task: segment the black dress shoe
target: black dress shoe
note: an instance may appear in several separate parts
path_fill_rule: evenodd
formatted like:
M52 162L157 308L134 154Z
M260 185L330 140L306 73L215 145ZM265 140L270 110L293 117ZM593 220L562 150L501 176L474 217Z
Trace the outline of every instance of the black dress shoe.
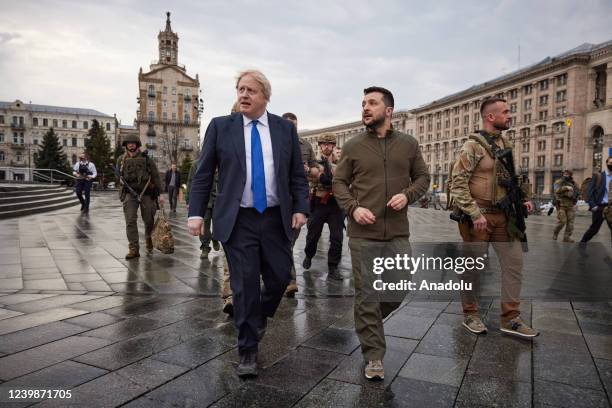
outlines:
M344 279L342 275L339 273L338 268L336 265L329 265L328 268L329 272L328 273L328 279L338 280L342 280Z
M264 317L263 325L257 329L257 337L258 341L261 341L263 338L266 332L267 326L267 317Z
M258 375L257 362L257 351L248 351L241 354L240 358L240 362L236 370L237 375L242 378L254 377Z
M311 258L307 257L305 258L304 259L302 265L304 269L310 269L311 265Z

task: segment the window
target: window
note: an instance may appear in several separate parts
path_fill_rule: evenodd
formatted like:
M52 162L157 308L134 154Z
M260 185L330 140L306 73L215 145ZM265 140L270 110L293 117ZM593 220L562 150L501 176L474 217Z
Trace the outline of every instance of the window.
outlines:
M512 99L516 99L518 94L518 93L517 89L513 89L509 91L508 92L509 98Z
M562 102L566 101L567 91L565 90L561 90L563 91L558 91L556 94L556 102Z
M177 103L175 99L173 102L172 100L172 107L175 111L176 109Z
M172 115L172 120L175 121L176 121L177 116L176 112L173 112Z
M68 121L66 120L62 120L62 128L68 128Z
M563 149L564 141L564 139L555 139L555 149Z
M565 116L567 115L567 111L565 106L561 106L563 107L557 107L556 110L556 116L559 117Z
M14 144L18 144L19 141L18 134L17 132L13 132L13 142Z
M21 162L23 160L23 156L21 152L17 152L16 156L16 160L17 162Z
M517 104L515 103L511 103L510 105L510 109L511 113L516 113L517 109Z
M4 151L0 151L0 161L4 161L5 159L5 155Z
M463 124L468 124L469 122L469 115L464 115L463 120Z
M67 139L63 138L65 139L62 139L62 144L65 148L66 147L68 146Z
M153 111L149 111L148 114L148 120L151 122L155 120L155 116Z
M77 138L73 138L72 137L71 142L72 147L77 147Z
M563 86L567 84L567 73L566 73L556 77L557 82L557 86Z
M154 98L155 96L155 89L154 85L149 85L148 88L148 96Z
M521 137L527 139L525 138L529 138L530 134L530 130L529 128L525 128L521 130Z
M525 114L523 120L524 118L523 122L526 124L529 124L531 121L531 114Z
M540 111L539 114L539 120L546 120L547 118L548 111Z
M531 99L528 99L524 100L524 109L526 110L530 110L532 105L532 101Z
M544 79L546 80L542 80L539 82L540 90L544 90L548 89L548 79Z
M557 166L562 166L563 164L563 156L562 154L558 154L554 156L554 165Z
M185 94L187 97L191 97L191 91L188 87L186 90L185 88Z
M544 140L540 140L542 141L538 141L538 151L542 151L546 149L546 141Z
M479 109L480 105L480 101L479 100L475 100L474 102L473 100L473 108L475 109Z
M440 130L441 128L441 122L437 122L436 125L436 130Z
M458 129L454 129L453 132L453 137L458 137L459 133L459 130Z
M72 128L75 129L77 128L77 121L74 121L73 119L72 124Z
M533 88L531 84L529 85L527 85L523 86L523 94L528 95L532 93Z
M47 118L43 118L43 127L48 127L48 120Z
M176 87L172 87L172 95L176 95L176 94L177 90L176 92Z
M112 123L108 122L106 124L106 131L111 131L111 124Z
M58 121L57 119L53 119L53 127L56 128L58 127Z
M168 93L168 89L167 86L164 86L163 89L163 94L167 94Z
M164 111L162 114L162 118L163 120L167 120L167 112Z
M545 165L545 156L541 155L543 156L538 156L537 161L537 166L540 167L544 167Z
M450 120L446 120L445 123L445 128L449 128L450 126Z
M540 126L539 125L537 129L538 135L544 135L546 132L546 126L544 125Z
M474 122L478 122L479 118L480 118L480 114L478 113L474 113Z
M453 113L454 115L458 115L459 113L459 107L457 106L456 105L453 109Z
M167 108L167 100L165 99L163 100L162 101L162 106L163 108Z
M460 120L459 117L455 117L453 123L454 126L458 126L460 124Z
M525 168L523 169L528 169L529 165L529 157L523 157L521 160L521 167Z
M511 117L511 119L510 126L512 127L516 126L516 117L515 116Z
M189 124L190 120L190 116L189 114L185 114L184 119L185 124Z
M468 129L469 128L465 127L463 129L463 135L467 135L468 133Z
M153 99L149 99L149 107L154 107L155 105L155 100Z
M564 132L566 127L564 122L558 122L553 125L554 127L554 131L558 133Z
M83 129L88 129L88 121L84 121L83 124Z
M548 103L548 95L543 95L539 97L539 105L542 106L547 105Z
M5 141L4 133L0 132L0 143L4 143Z
M4 115L0 115L0 124L4 124L5 123L4 119Z

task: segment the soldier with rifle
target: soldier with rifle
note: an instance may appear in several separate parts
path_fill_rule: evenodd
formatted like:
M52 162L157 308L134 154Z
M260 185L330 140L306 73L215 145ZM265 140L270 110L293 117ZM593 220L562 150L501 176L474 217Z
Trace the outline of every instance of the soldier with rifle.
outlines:
M510 127L511 113L505 100L500 98L487 98L482 102L480 110L484 128L471 136L462 147L459 156L452 169L450 180L450 189L453 211L450 218L458 222L460 235L477 257L485 253L490 242L500 260L501 272L501 311L500 328L502 332L526 338L538 336L538 332L526 324L520 317L520 294L522 278L523 258L521 249L527 251L527 243L525 219L529 212L533 212L533 205L529 199L529 185L521 183L515 172L512 151L512 143L500 133ZM462 278L473 281L474 290L461 292L464 317L463 327L475 334L485 333L487 330L478 313L478 271L473 269L466 272Z
M163 198L160 193L161 180L156 166L153 160L147 156L147 152L140 151L141 142L137 135L127 135L121 145L126 149L126 153L117 159L115 173L121 184L120 193L126 224L126 231L129 244L129 250L124 259L139 258L139 239L137 223L137 212L140 207L141 216L145 226L146 249L149 254L153 251L153 246L151 235L154 225L154 218L158 205L157 201L163 203Z

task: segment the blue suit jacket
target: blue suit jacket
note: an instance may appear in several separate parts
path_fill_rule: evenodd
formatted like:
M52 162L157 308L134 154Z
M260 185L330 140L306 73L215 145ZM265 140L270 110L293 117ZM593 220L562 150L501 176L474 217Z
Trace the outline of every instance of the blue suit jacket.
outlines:
M246 158L244 137L243 118L242 113L235 113L229 116L213 118L207 129L202 152L199 159L198 168L193 179L190 193L189 216L204 216L212 189L215 170L218 166L218 189L213 214L214 238L225 243L230 237L236 221L246 181ZM274 162L274 167L278 191L277 191L285 234L290 241L292 237L291 219L293 213L308 214L308 184L304 173L298 136L294 124L268 112L268 119Z
M596 206L600 206L604 197L606 188L606 172L602 171L599 175L595 174L594 173L589 184L588 194L588 198L587 202L590 209ZM601 180L597 184L598 178Z

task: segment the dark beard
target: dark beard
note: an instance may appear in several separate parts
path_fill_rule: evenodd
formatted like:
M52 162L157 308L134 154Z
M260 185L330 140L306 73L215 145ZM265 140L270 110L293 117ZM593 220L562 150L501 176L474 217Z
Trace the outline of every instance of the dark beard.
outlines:
M509 126L504 123L502 124L494 124L495 129L501 131L499 132L507 130L511 127Z
M133 153L137 151L138 147L136 147L132 149L128 148L127 150L131 153Z
M362 123L366 126L366 128L372 131L375 131L383 126L385 121L385 117L381 115L381 117L371 120L373 121L369 124L365 124L362 119Z

